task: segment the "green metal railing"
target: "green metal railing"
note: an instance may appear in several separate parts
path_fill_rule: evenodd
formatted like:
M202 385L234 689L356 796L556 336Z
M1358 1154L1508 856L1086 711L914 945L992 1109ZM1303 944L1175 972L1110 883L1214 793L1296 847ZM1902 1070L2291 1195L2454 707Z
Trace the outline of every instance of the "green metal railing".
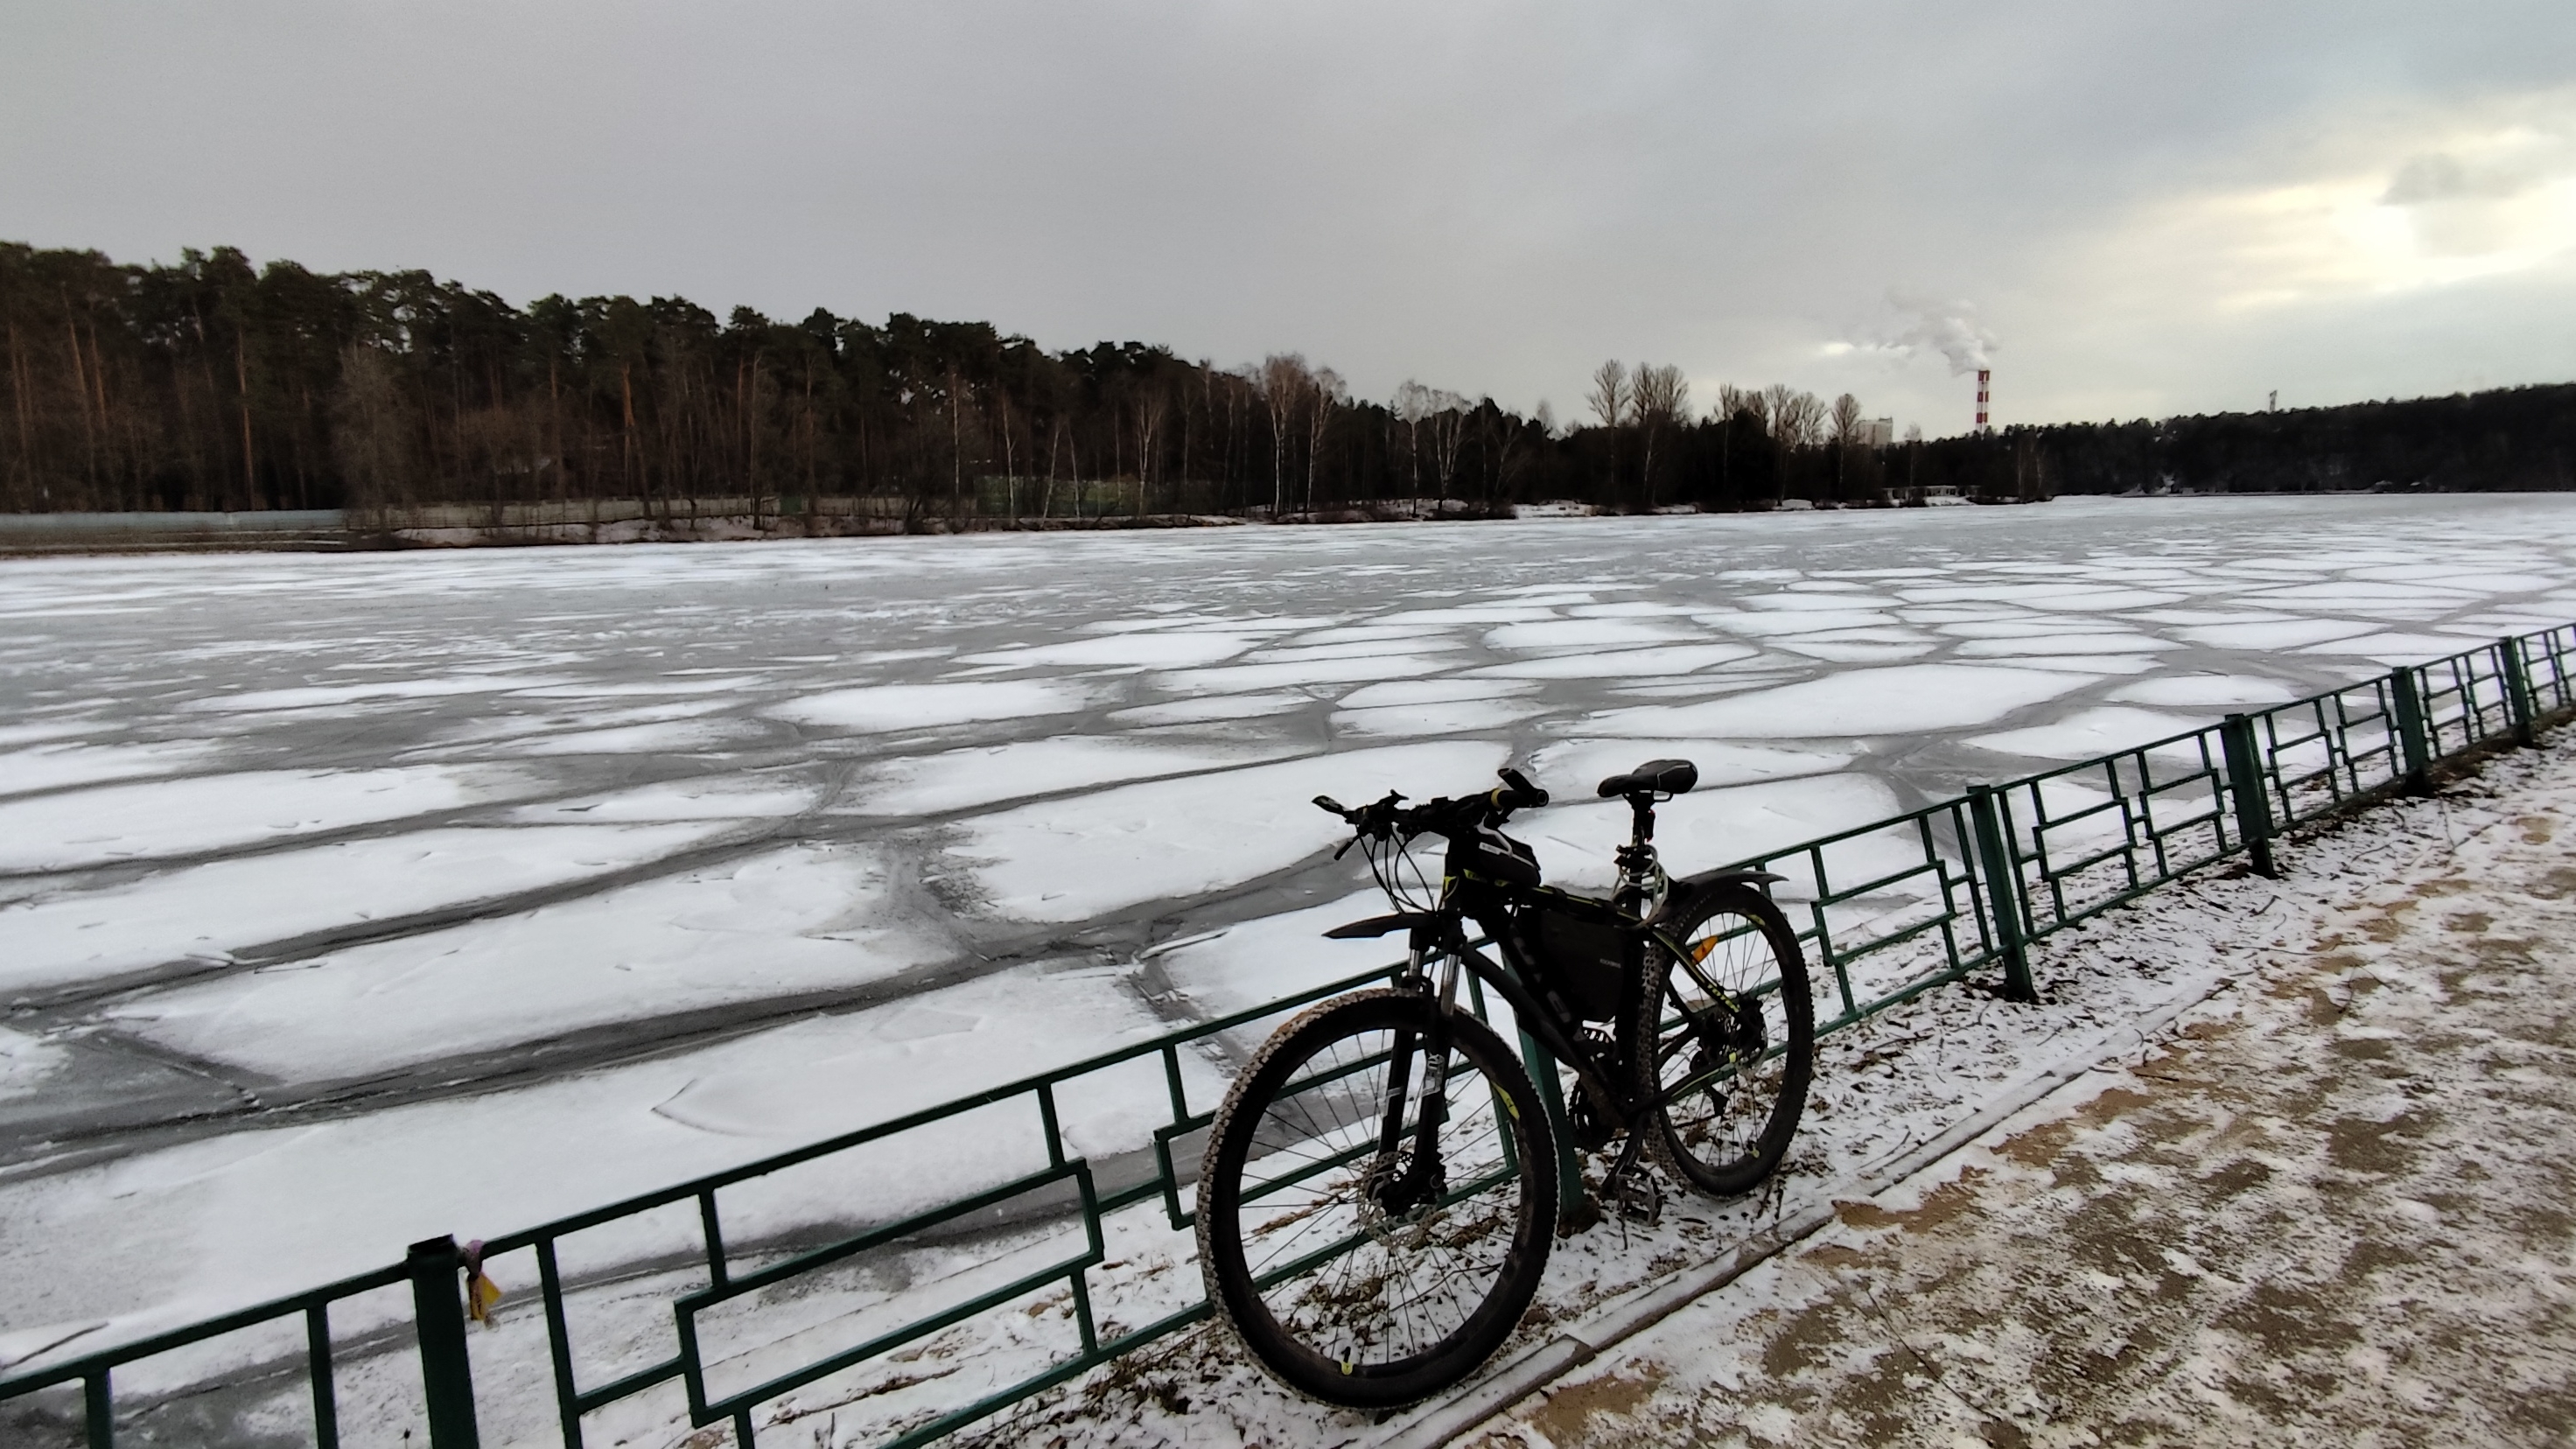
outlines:
M998 1336L1031 1370L901 1418L892 1446L920 1445L1208 1318L1195 1286L1144 1298L1131 1325L1096 1304L1111 1235L1143 1222L1172 1235L1192 1227L1184 1202L1195 1154L1180 1144L1207 1129L1227 1073L1265 1021L1393 974L1383 967L885 1122L483 1243L480 1262L515 1261L537 1281L560 1442L584 1449L590 1416L676 1383L692 1424L727 1424L745 1449L761 1432L754 1410L834 1376L878 1372L898 1390L910 1346L963 1328ZM1821 1032L1840 1030L1927 990L1989 971L2012 999L2033 1000L2032 944L2192 872L2240 855L2266 875L2278 833L2386 795L2429 789L2434 772L2477 752L2535 741L2539 727L2576 712L2576 623L2528 634L2005 784L1736 863L1786 876L1775 889L1818 968ZM341 1444L334 1306L409 1284L409 1315L375 1309L361 1351L417 1353L422 1413L433 1449L475 1449L479 1432L460 1280L470 1261L450 1238L415 1244L401 1263L0 1380L0 1403L27 1399L96 1449L182 1393L145 1393L140 1409L118 1409L116 1371L238 1335L303 1328L301 1349L237 1355L219 1379L301 1380L315 1444ZM949 1300L925 1309L903 1294L841 1285L864 1304L745 1348L732 1325L786 1313L798 1296L927 1245L973 1260ZM631 1342L635 1332L585 1334L573 1310L583 1294L658 1273L682 1279L660 1300L670 1351L586 1375L591 1339ZM980 1171L981 1184L853 1227L811 1210L813 1201L900 1203L905 1159L923 1146ZM583 1279L565 1270L564 1248L604 1234L610 1267ZM1523 1039L1544 1091L1555 1068Z

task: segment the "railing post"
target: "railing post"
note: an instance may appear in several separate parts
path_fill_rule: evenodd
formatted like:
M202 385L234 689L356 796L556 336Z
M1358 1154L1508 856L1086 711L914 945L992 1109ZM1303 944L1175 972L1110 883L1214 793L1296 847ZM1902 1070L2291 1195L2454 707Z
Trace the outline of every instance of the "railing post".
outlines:
M1539 1094L1556 1152L1559 1181L1559 1219L1568 1220L1580 1211L1585 1196L1579 1156L1572 1137L1556 1058L1524 1030L1518 1032L1524 1063Z
M2412 667L2399 667L2390 675L2397 732L2401 748L2406 788L2411 793L2421 794L2430 793L2430 747L2418 671Z
M462 1254L452 1236L411 1244L406 1261L412 1288L431 1449L480 1449L461 1296Z
M108 1368L100 1368L84 1378L84 1416L86 1444L91 1449L113 1449L114 1440L113 1403Z
M2272 850L2273 828L2252 719L2244 713L2227 714L2220 729L2230 795L2239 835L2249 851L2251 868L2262 877L2278 876Z
M2528 749L2537 743L2536 724L2536 704L2530 684L2527 661L2519 638L2509 635L2500 639L2498 647L2502 665L2507 704L2517 744Z
M1992 786L1974 782L1968 787L1971 818L1982 872L1988 887L1986 892L2004 962L2006 999L2018 1002L2036 1002L2038 998L2029 968L2018 878L2002 828Z

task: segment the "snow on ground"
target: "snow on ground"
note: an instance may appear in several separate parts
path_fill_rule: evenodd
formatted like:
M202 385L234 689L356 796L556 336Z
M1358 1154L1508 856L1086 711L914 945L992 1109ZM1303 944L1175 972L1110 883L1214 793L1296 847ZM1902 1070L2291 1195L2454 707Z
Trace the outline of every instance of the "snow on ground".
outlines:
M2263 909L2291 927L2178 1032L2037 1106L1893 1192L1839 1204L1837 1224L1568 1377L1468 1442L1487 1449L1639 1444L2559 1444L2576 1418L2576 1225L2567 1208L2576 1191L2576 867L2576 755L2562 742L2549 757L2402 814L2397 850L2337 839L2305 852ZM2274 888L2249 880L2230 892L2242 906ZM2344 832L2365 839L2390 825L2377 816Z
M0 1242L18 1291L0 1303L0 1343L29 1344L76 1320L110 1336L389 1258L422 1232L489 1233L786 1143L743 1134L751 1108L655 1114L713 1052L778 1072L762 1108L789 1137L877 1119L885 1101L965 1089L1368 965L1382 948L1314 940L1327 918L1374 909L1308 796L1471 791L1507 760L1530 765L1561 802L1525 822L1557 879L1598 885L1625 822L1589 785L1652 755L1697 758L1708 786L1667 811L1662 843L1677 869L1718 863L2236 708L2351 682L2385 662L2576 616L2576 500L2545 497L2078 502L2031 508L362 556L224 556L13 561L0 587L0 989L14 1008L0 1054L0 1220L47 1224ZM975 1031L918 1036L948 1055L890 1097L830 1087L911 1001L981 988ZM906 1192L972 1178L929 1157L907 1168ZM176 1250L222 1265L182 1282L164 1270Z

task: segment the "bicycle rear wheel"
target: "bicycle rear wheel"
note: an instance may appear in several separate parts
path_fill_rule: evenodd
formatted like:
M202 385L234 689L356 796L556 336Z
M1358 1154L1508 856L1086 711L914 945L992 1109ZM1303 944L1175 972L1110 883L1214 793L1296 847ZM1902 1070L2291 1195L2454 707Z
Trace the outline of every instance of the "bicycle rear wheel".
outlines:
M1661 932L1684 949L1683 959L1654 944L1647 951L1647 986L1627 1027L1637 1092L1647 1097L1670 1096L1637 1127L1654 1159L1696 1188L1718 1196L1747 1192L1776 1169L1798 1124L1812 1074L1813 997L1794 931L1769 898L1748 885L1728 884L1696 899Z
M1196 1226L1209 1299L1267 1371L1290 1388L1341 1406L1378 1409L1411 1403L1463 1379L1504 1343L1537 1289L1556 1220L1554 1153L1534 1087L1504 1043L1473 1018L1452 1018L1448 1027L1451 1059L1436 1164L1412 1177L1428 1062L1422 1045L1438 1010L1432 998L1412 992L1379 989L1328 1002L1295 1018L1267 1042L1235 1084L1215 1118L1198 1188Z

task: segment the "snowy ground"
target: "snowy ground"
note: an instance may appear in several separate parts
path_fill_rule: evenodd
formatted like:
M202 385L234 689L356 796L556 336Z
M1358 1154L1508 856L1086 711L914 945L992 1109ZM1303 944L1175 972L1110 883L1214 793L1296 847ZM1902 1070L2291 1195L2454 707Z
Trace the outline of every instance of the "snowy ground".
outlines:
M2226 992L2121 1069L2095 1073L1882 1199L1840 1203L1838 1224L1659 1325L1469 1440L1483 1449L1642 1444L2565 1445L2576 1413L2576 932L2576 752L2562 742L2549 757L2304 850L2265 911L2285 928ZM2249 906L2272 887L2247 880L2199 907Z
M1677 867L1750 853L2013 774L2576 615L2576 500L2535 497L2061 503L2029 509L365 556L46 560L0 569L0 1035L0 1365L65 1338L84 1347L386 1261L413 1237L487 1235L758 1155L1371 965L1380 948L1314 939L1366 903L1310 795L1471 789L1515 759L1574 802L1526 820L1558 879L1598 879L1619 822L1584 798L1590 780L1660 752L1695 757L1712 785L1670 810L1664 841Z

